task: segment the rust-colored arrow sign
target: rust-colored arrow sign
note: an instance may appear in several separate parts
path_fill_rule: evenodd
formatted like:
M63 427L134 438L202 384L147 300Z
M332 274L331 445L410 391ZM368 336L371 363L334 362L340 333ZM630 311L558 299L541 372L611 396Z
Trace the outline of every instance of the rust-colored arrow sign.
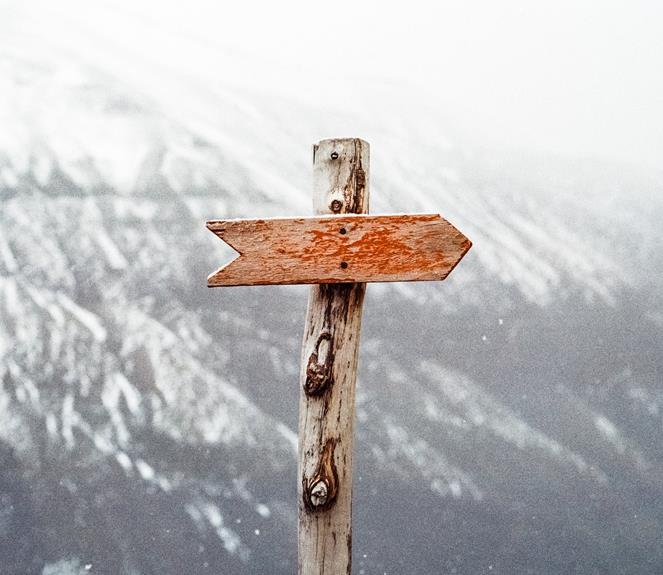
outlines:
M244 285L303 284L440 280L447 276L471 247L471 242L452 225L437 214L419 214L415 215L384 215L380 216L356 215L285 219L219 220L207 222L207 228L236 250L240 255L208 277L208 287Z

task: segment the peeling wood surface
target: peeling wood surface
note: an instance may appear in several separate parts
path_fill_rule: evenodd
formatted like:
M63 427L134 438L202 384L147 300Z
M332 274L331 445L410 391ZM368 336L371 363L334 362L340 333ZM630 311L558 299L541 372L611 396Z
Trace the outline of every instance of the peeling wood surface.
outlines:
M298 575L344 575L351 573L352 535L352 451L356 377L363 301L365 290L365 283L315 284L310 291L302 350L299 413L299 552ZM367 143L356 139L324 140L314 147L314 208L317 214L334 213L338 214L368 212L368 170L369 152Z
M437 214L375 216L359 215L311 218L210 221L206 226L241 255L208 277L208 286L376 282L441 280L446 277L469 249L472 243L452 225Z

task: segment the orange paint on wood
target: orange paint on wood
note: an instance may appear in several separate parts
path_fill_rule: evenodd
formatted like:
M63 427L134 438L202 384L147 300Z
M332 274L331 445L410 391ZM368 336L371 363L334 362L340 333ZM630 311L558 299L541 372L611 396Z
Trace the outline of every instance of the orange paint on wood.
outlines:
M437 214L376 216L360 215L283 219L239 220L221 220L207 222L207 228L240 253L238 257L209 276L207 286L344 283L441 280L447 276L471 247L471 242L452 225Z

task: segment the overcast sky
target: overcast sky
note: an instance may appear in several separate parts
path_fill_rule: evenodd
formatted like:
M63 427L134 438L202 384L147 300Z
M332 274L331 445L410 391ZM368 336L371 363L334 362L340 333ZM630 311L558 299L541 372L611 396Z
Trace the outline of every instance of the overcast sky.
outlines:
M369 76L403 79L430 92L459 128L474 140L500 146L531 147L582 156L605 156L659 167L663 150L663 2L638 0L620 1L559 0L544 2L529 0L445 1L409 0L401 2L342 0L319 2L272 2L266 7L257 2L242 2L242 8L228 10L221 26L235 44L282 62L308 61L330 70L346 67Z
M330 97L363 89L375 95L376 84L408 86L415 106L420 93L442 111L455 129L474 145L531 149L584 157L605 157L660 168L663 140L663 2L655 0L601 1L466 0L462 1L296 0L223 2L216 0L161 0L157 2L100 2L65 0L56 3L39 0L0 0L0 42L3 23L15 19L17 33L42 18L43 34L67 36L74 47L78 37L62 23L73 19L90 31L92 39L105 35L138 52L161 50L165 59L186 48L187 41L209 46L212 62L214 50L225 49L256 62L270 62L270 83L282 69L285 78L300 77L296 90L305 98ZM150 36L139 31L152 27L172 30L173 46L161 37L159 46L150 45ZM249 65L236 79L259 85L265 67Z

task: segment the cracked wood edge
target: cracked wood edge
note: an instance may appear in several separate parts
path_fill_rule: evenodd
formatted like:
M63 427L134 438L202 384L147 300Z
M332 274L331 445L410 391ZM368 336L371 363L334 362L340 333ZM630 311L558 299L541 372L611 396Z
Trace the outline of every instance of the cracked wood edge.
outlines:
M301 360L299 416L299 490L298 575L338 575L351 573L352 539L352 461L355 390L363 300L365 292L365 283L315 284L310 289ZM313 203L316 214L368 213L368 195L369 145L360 139L322 140L314 149L313 180Z

